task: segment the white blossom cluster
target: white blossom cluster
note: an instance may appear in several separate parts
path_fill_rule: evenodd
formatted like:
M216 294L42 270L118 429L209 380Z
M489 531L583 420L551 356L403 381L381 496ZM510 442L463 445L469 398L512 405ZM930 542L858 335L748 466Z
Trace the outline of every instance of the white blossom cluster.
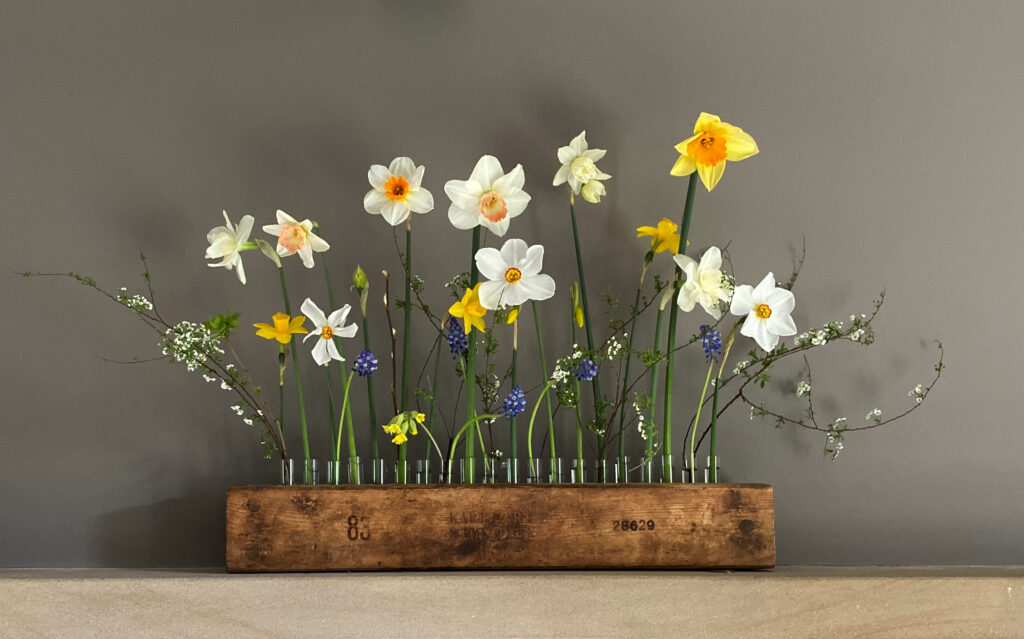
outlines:
M912 390L908 391L907 395L915 399L916 403L920 403L924 400L925 392L921 384L917 384Z
M881 421L882 412L880 408L875 408L866 414L865 419L869 421L873 421L876 423L880 423Z
M843 322L837 321L826 323L822 328L805 332L797 336L794 340L794 346L799 347L810 345L815 346L823 345L838 337L842 330L843 326Z
M642 438L646 441L648 438L649 432L653 434L654 427L654 423L648 422L645 414L638 401L634 401L632 405L637 415L638 424L637 425L637 429Z
M609 358L614 358L618 356L622 351L624 347L620 342L618 342L614 336L609 338L606 351ZM626 337L626 333L622 336Z
M750 364L750 360L744 360L737 363L733 370L733 375L738 375L744 372L748 368Z
M810 384L806 380L802 380L797 384L796 393L798 397L810 394L811 388Z
M844 443L842 433L835 431L829 431L826 435L825 453L831 455L833 460L837 458L840 453L844 448Z
M135 295L129 296L125 287L121 287L117 296L117 301L123 304L129 308L137 312L151 311L153 307L152 303L146 298L140 295Z
M187 370L191 372L197 370L212 355L223 355L224 351L218 346L217 340L209 330L201 324L183 321L166 331L162 347L162 354L171 356L176 362L185 364ZM222 380L222 389L226 384Z

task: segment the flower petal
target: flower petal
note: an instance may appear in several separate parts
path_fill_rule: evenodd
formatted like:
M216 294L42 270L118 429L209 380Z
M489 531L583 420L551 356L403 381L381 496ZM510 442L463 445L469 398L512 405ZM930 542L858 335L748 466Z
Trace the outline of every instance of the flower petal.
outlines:
M772 272L769 272L753 290L751 294L755 301L759 302L765 300L773 290L776 284L774 276Z
M733 294L730 309L730 314L740 316L747 315L753 310L755 303L752 293L753 291L752 287L748 285L742 285L736 287Z
M584 130L574 138L570 142L569 146L576 156L582 155L588 148L586 137L586 131Z
M461 207L454 203L450 207L448 213L449 220L454 227L460 230L464 230L471 229L479 225L485 219L480 215L479 211Z
M694 287L685 285L680 288L677 298L677 306L683 311L688 312L692 311L695 306L695 300L693 296Z
M767 329L773 334L779 336L789 336L797 333L796 327L794 322L789 314L784 312L779 312L773 307L773 315L765 321Z
M391 176L387 168L382 165L375 164L371 166L368 172L368 181L375 190L383 190L387 181Z
M558 149L557 154L558 161L567 168L570 163L579 155L573 150L571 146L565 146Z
M392 200L381 209L381 213L385 220L393 226L398 226L407 220L410 214L410 206L407 201L397 200Z
M603 158L606 155L607 151L603 149L590 149L592 150L587 150L582 153L582 156L594 162L596 162Z
M703 183L709 192L712 191L720 180L725 169L726 161L724 160L712 166L697 164L697 170Z
M337 330L343 327L345 321L351 309L351 304L346 304L334 311L326 318L326 325L330 326L333 330Z
M520 263L518 267L521 271L523 277L533 276L539 274L542 268L544 253L544 247L538 244L529 247L523 259Z
M509 173L496 179L493 183L492 188L499 193L502 197L506 197L520 190L524 186L525 176L522 166L518 163Z
M570 166L567 164L563 164L558 170L555 175L552 184L554 186L558 186L566 182L568 178L570 171Z
M445 183L444 189L446 194L453 204L457 204L463 208L469 208L478 207L480 198L483 193L482 187L474 181L451 180Z
M538 274L531 276L524 276L515 286L511 287L520 291L523 300L517 302L513 299L509 300L508 303L517 306L528 300L533 300L540 301L548 299L554 296L556 287L554 279L546 274Z
M332 340L318 339L312 350L311 354L317 365L324 366L328 364L331 358L328 352L328 345Z
M732 161L739 161L757 154L759 150L756 143L752 137L740 128L732 125L723 123L723 127L727 128L728 134L726 145L727 160Z
M305 316L309 318L316 328L318 330L329 324L323 312L310 298L306 298L301 305L300 309Z
M244 215L241 219L235 231L235 239L238 245L247 242L251 233L254 223L254 217L251 215Z
M486 190L493 188L493 183L503 176L503 170L499 161L494 157L490 155L484 155L479 159L470 176L470 180L475 181L479 184Z
M241 284L246 285L246 277L244 271L243 264L241 258L236 253L237 260L235 264L236 272Z
M475 262L479 273L489 280L504 280L504 275L510 265L503 258L499 250L491 247L487 247L478 250L475 256Z
M504 290L508 285L502 278L501 280L484 282L480 284L478 293L481 306L487 309L492 310L497 309L502 302L502 297Z
M480 224L486 227L495 235L502 238L508 230L512 215L498 222L492 222L481 216L480 217Z
M506 240L500 250L501 257L508 266L519 268L526 256L528 246L526 242L517 238Z
M391 163L388 169L391 175L403 177L410 181L416 171L416 167L413 161L409 157L396 157Z
M331 359L343 362L345 361L344 357L340 353L334 340L330 339L331 340L320 340L327 344L327 352Z
M508 212L506 219L519 216L525 209L532 197L524 191L520 190L510 194L504 198Z
M705 252L701 258L699 266L699 270L720 270L722 263L722 259L720 249L714 246L710 246Z
M434 208L434 202L432 194L427 190L422 188L418 188L410 191L406 201L413 212L420 213L426 213L430 211Z
M689 266L697 267L696 261L692 258L683 254L678 254L673 256L673 259L678 266L683 272L687 272L688 265Z
M301 259L303 264L306 268L313 268L314 264L313 257L313 252L311 244L307 241L297 252Z
M301 225L296 219L292 217L288 214L281 210L277 210L276 215L277 221L279 225Z
M317 235L312 233L307 233L307 244L314 252L324 252L329 250L330 246L328 243Z
M355 323L343 326L334 332L336 337L350 338L355 336L358 331L358 327Z
M376 190L369 190L364 197L364 208L368 213L375 214L380 214L383 207L385 205L390 201L387 197L384 192Z
M765 302L772 309L773 313L780 313L789 314L795 309L795 298L791 291L780 288L774 288L765 298Z
M670 174L674 176L687 176L693 173L697 169L695 159L685 155L681 155L670 170Z

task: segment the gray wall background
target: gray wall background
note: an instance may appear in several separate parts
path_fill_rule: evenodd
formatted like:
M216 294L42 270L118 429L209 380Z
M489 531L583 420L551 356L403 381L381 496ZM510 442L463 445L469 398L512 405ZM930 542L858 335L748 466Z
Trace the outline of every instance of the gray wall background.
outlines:
M494 153L507 168L522 162L533 201L510 235L549 245L545 268L561 286L557 300L544 306L551 357L568 348L564 314L569 281L575 279L564 190L551 188L556 149L585 127L592 145L610 150L601 166L613 175L605 202L580 207L591 287L631 295L644 243L633 238L636 226L679 216L687 182L667 173L700 110L716 113L754 135L762 154L729 167L714 194L698 191L691 252L729 242L739 281L756 283L767 270L786 276L804 237L808 250L794 317L802 330L864 311L883 286L888 299L869 350L843 344L818 352L813 360L819 413L858 422L876 405L891 414L908 405L907 390L930 377L937 338L946 344L949 370L924 408L891 428L850 437L838 462L822 459L823 436L749 421L741 408L723 422L723 463L729 480L769 482L776 487L780 564L1024 564L1021 434L1015 361L1019 354L1022 189L1023 9L1019 2L717 2L380 2L355 3L181 2L5 2L0 8L0 209L4 214L2 463L0 467L0 567L217 565L222 562L224 490L232 484L272 482L276 469L262 458L256 435L232 415L224 392L166 364L118 365L101 360L156 356L153 335L129 313L70 281L19 278L14 270L82 271L109 287L140 288L138 252L149 255L159 304L167 317L201 319L230 305L250 324L280 310L276 276L266 259L247 253L248 285L204 265L205 235L225 210L270 224L276 208L319 220L334 249L327 255L336 278L345 281L355 264L400 271L387 225L361 211L368 165L406 154L427 166L425 184L438 200L435 213L416 219L416 264L437 307L448 304L439 286L468 262L469 234L454 231L446 220L445 180L466 178L479 155ZM271 386L275 358L264 340L239 335L243 355ZM306 271L288 260L293 297L324 298L321 270ZM675 386L680 403L696 394L703 369L692 352ZM765 397L798 411L790 396L801 371L792 367ZM327 451L322 405L314 417L314 447ZM323 397L324 382L307 360L306 382Z

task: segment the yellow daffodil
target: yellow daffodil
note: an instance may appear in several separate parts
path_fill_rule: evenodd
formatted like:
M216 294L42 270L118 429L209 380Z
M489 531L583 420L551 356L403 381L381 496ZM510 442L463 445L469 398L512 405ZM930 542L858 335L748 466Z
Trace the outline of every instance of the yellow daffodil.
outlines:
M678 226L666 217L659 221L657 227L645 226L637 228L638 238L650 236L652 249L657 253L668 250L675 254L679 253L680 236L677 232Z
M483 318L486 314L486 309L480 304L479 295L480 282L472 288L466 291L461 301L454 303L448 310L449 314L455 317L463 319L466 334L469 334L474 327L482 333L487 329Z
M252 325L258 329L257 335L266 339L275 339L283 344L290 343L292 334L304 334L308 332L303 326L305 319L303 315L292 317L283 313L277 313L272 317L273 325L264 323L256 323Z
M738 161L757 154L759 150L754 139L740 128L724 122L716 115L701 113L694 127L694 135L674 147L681 154L669 173L676 176L689 176L696 170L706 188L710 191L716 186L724 172L726 161Z
M506 324L511 325L515 323L518 317L520 310L520 306L515 306L509 311L508 316L506 320Z

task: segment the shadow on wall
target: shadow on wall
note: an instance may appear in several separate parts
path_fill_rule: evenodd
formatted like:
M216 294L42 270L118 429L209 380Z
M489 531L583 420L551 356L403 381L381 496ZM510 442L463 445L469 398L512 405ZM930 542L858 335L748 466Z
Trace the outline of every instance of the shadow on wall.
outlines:
M104 513L98 517L93 540L94 564L117 568L162 567L191 567L224 565L226 485L222 490L212 490L190 493L184 496Z

